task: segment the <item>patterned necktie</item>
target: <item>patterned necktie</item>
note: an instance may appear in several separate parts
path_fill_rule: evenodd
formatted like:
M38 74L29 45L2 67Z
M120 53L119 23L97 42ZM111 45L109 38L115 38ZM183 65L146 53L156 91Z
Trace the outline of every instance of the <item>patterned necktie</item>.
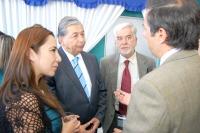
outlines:
M131 76L128 68L129 62L129 60L127 60L123 63L125 64L125 68L123 72L121 86L121 90L127 92L127 93L131 93ZM126 117L127 111L127 106L123 104L119 103L119 112L121 115L125 115Z
M90 97L88 88L86 82L86 81L80 67L78 63L79 57L76 56L72 61L72 66L81 84L84 90L84 91L89 99L89 97Z

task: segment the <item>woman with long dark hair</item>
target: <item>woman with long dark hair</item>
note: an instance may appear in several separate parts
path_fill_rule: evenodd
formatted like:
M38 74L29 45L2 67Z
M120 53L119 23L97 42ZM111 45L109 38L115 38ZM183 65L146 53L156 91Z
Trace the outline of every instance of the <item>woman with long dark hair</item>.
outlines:
M0 127L1 133L3 132L8 133L12 132L17 133L41 133L49 132L58 133L60 132L65 133L69 133L77 131L79 127L80 123L76 116L71 118L68 122L64 122L62 118L65 114L61 106L58 101L54 96L49 90L43 78L45 76L53 76L57 68L58 64L61 60L56 47L56 41L52 32L41 26L34 26L25 29L21 31L17 37L12 50L6 71L5 70L4 80L3 84L0 90Z

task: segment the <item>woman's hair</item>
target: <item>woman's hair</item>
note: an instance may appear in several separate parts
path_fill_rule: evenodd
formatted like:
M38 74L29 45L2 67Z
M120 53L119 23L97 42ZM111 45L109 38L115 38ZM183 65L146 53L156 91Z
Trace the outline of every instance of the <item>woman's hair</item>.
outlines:
M43 26L32 26L21 31L17 37L14 44L13 49L11 53L7 68L5 72L4 78L4 82L0 90L0 96L2 100L5 105L9 106L10 102L12 102L18 99L21 94L28 92L30 92L36 95L39 100L43 103L55 109L63 116L64 112L61 106L58 101L52 94L48 89L48 87L45 82L43 78L39 79L38 83L36 83L35 74L33 70L29 56L30 49L32 49L37 53L40 47L45 43L47 38L49 35L54 36L52 32L47 29L42 27Z
M9 59L13 44L14 44L14 40L16 40L11 36L5 34L1 34L3 35L0 35L0 70L5 71L7 64L7 63Z

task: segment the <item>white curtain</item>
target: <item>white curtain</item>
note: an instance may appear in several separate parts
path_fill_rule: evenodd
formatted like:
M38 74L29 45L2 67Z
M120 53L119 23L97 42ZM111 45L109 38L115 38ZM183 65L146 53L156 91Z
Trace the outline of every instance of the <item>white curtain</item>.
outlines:
M124 7L120 6L112 5L100 5L96 8L88 9L77 7L74 3L70 2L58 1L53 1L44 6L38 6L38 7L26 5L23 0L0 0L0 30L12 36L16 37L19 32L23 29L34 24L40 24L54 32L55 35L57 35L57 27L60 20L65 16L74 16L78 18L83 24L85 29L86 39L86 44L83 51L90 51L106 33L107 33L114 23L124 10Z

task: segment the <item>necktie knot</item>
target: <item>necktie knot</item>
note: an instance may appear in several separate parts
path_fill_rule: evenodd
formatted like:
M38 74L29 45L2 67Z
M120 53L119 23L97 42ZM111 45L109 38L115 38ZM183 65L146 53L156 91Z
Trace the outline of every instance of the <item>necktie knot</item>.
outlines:
M126 60L124 61L125 67L128 67L129 63L129 60Z
M75 59L71 60L76 64L78 64L79 57L77 56L73 58Z

